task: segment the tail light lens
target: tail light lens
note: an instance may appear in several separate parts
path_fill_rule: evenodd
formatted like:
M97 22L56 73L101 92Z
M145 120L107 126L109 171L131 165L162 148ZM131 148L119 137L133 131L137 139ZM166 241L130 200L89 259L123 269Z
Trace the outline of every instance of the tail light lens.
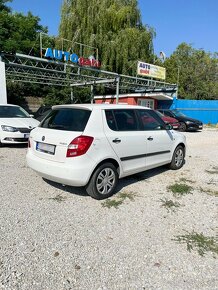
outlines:
M86 153L90 147L94 139L93 137L87 136L80 136L76 138L75 138L68 146L66 157L75 157L80 156Z

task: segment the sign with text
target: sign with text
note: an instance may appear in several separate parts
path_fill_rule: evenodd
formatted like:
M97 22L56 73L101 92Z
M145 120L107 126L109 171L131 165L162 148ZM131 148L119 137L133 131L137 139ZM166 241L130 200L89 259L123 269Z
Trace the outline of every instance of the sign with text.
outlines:
M69 61L73 63L77 64L81 66L87 66L96 68L100 68L101 64L100 61L96 60L93 55L88 58L80 57L77 54L64 51L56 49L48 48L47 48L45 53L45 57L62 61L64 58L64 61L68 62Z
M154 78L161 79L165 80L166 76L166 69L163 67L157 66L150 64L139 61L138 60L137 71L137 75L139 75Z

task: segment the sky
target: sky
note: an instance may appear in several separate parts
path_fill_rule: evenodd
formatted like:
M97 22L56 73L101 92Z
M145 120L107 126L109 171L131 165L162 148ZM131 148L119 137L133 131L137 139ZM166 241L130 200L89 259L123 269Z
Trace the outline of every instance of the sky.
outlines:
M162 51L169 57L180 43L185 42L192 45L195 49L203 49L209 52L218 52L218 0L167 0L163 1L159 0L138 0L139 6L141 12L143 24L149 25L156 30L156 36L154 40L154 51L158 56L160 51ZM39 16L41 20L40 24L48 27L49 34L53 35L57 35L60 21L60 13L62 0L53 0L49 1L41 0L13 0L13 2L9 4L13 11L20 12L25 14L30 10L34 16Z

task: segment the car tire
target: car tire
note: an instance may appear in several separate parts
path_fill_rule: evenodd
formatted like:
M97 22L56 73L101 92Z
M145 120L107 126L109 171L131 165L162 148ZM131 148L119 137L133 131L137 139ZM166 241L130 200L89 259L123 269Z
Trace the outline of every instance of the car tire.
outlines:
M187 129L187 127L185 123L183 122L181 122L179 128L179 129L181 132L185 132Z
M181 168L183 166L185 158L185 151L183 146L179 145L180 146L176 147L175 151L174 151L171 163L169 164L169 168L173 170L177 170Z
M89 195L95 199L100 200L107 198L113 195L118 182L118 175L116 167L111 163L105 163L96 168L96 169L92 175L89 182L86 187L86 191Z

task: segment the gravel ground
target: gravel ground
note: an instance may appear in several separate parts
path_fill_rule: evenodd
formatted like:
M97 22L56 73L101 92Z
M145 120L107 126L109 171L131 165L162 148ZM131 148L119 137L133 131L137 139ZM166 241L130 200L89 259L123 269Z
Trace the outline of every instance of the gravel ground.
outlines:
M209 237L217 237L218 222L217 200L218 180L218 130L207 129L202 132L186 133L188 147L186 159L186 163L180 171L172 171L162 168L152 170L121 180L119 184L118 193L108 201L97 201L86 195L82 189L71 188L44 181L25 165L26 147L5 147L0 149L0 197L1 201L0 216L0 289L42 290L97 289L164 289L168 290L183 289L218 289L218 255L207 250L202 257L198 252L198 247L188 252L186 243L177 242L176 237L194 232ZM191 192L180 197L174 195L167 187L176 183L184 183L192 187ZM180 207L166 208L162 203L171 200Z

